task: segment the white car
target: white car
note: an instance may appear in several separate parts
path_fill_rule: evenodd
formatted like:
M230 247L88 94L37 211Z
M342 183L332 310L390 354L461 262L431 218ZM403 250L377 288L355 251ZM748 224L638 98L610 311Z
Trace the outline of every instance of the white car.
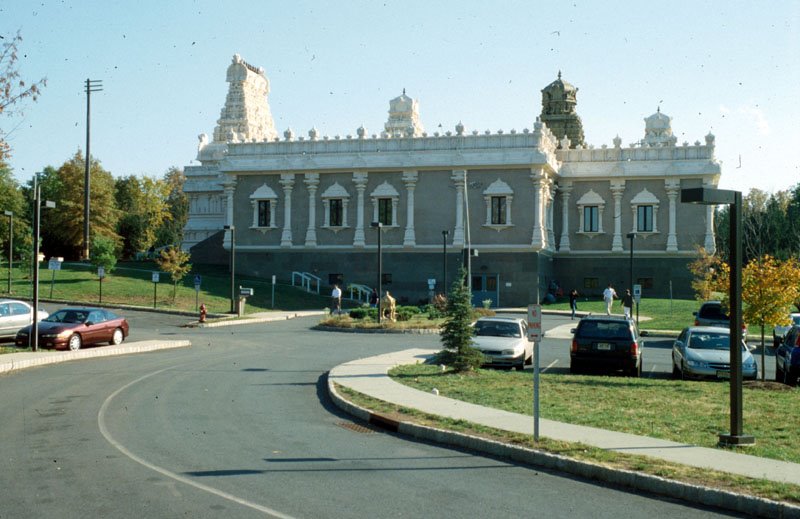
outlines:
M672 361L672 372L673 378L685 379L690 378L706 378L729 379L731 375L730 356L730 338L729 329L707 326L686 327L673 344ZM755 360L743 340L741 346L742 377L746 379L756 380L758 376L758 368Z
M23 328L32 324L32 309L31 305L23 301L8 299L0 299L0 337L15 337L18 331ZM37 322L49 316L48 312L40 309L37 313Z
M800 313L793 313L789 314L790 321L791 320L789 324L785 326L775 326L773 330L773 346L777 348L780 344L788 331L791 329L792 325L796 325L800 326Z
M513 367L521 371L526 364L532 364L533 346L527 339L527 323L524 319L508 317L480 317L474 324L474 347L482 351L487 358L486 365L501 367Z

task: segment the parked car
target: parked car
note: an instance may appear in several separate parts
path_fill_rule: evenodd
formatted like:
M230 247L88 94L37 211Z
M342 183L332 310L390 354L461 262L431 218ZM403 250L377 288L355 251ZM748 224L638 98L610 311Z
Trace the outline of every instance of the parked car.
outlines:
M12 299L0 299L0 337L15 337L19 330L28 325L32 324L32 306L26 302ZM46 311L39 309L37 313L37 321L40 321L50 315Z
M800 313L790 313L789 317L791 321L788 325L782 326L775 326L773 329L773 345L777 348L782 342L785 335L789 332L793 325L800 326Z
M576 328L572 330L573 334L570 355L570 373L581 373L595 370L614 371L621 370L630 376L641 377L643 344L634 320L619 316L595 316L591 315L581 319Z
M788 333L785 334L784 339L775 351L776 365L776 380L792 386L796 386L800 377L800 324L792 326Z
M83 346L107 342L113 345L118 345L128 336L129 328L128 321L105 308L67 308L59 310L40 322L38 326L38 343L41 348L48 348L78 350ZM16 346L28 346L32 326L27 326L18 332L16 336Z
M728 329L709 326L695 326L684 328L673 344L672 357L672 372L673 378L707 378L730 379L730 333ZM742 374L743 378L756 380L758 374L757 363L743 340L742 343Z
M698 311L692 313L695 317L694 326L712 326L726 328L730 328L730 317L724 310L721 301L708 301L703 303ZM743 336L747 336L747 328L745 323L742 323L742 328Z
M475 343L473 346L483 352L487 359L486 365L500 367L513 367L521 371L526 364L532 364L533 346L527 339L527 323L524 319L508 317L495 316L493 317L481 317L474 324Z

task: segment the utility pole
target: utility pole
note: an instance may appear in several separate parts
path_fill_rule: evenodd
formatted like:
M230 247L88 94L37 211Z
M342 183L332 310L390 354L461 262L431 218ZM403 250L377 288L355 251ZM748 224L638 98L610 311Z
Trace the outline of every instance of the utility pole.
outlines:
M89 250L89 231L90 209L90 164L91 160L90 149L90 93L95 92L102 91L102 80L92 80L87 78L85 84L85 90L87 98L86 127L86 146L85 169L84 196L84 222L83 259L88 260L90 255Z

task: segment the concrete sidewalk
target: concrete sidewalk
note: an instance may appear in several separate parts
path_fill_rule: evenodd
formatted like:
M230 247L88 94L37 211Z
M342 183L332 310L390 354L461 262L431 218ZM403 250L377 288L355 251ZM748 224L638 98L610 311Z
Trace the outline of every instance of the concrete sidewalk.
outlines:
M533 417L480 406L416 390L393 381L388 375L388 370L397 365L424 362L437 350L410 349L403 351L356 360L335 367L329 373L329 391L339 406L364 419L375 422L369 412L353 405L336 392L334 383L384 401L432 414L533 436ZM542 437L580 443L623 453L652 457L684 465L784 483L800 485L800 464L768 459L722 449L707 448L630 434L540 419L539 430ZM789 505L707 488L696 501L754 514L776 517L800 517L800 508ZM629 474L622 478L626 485L660 493L673 483L654 476L641 476L644 486L632 484ZM446 442L447 431L437 430L434 436L445 443L458 444L465 442ZM687 500L687 488L668 494ZM686 485L695 495L700 487ZM735 496L736 508L730 508L731 496ZM563 468L564 462L555 462L553 468ZM648 478L660 481L656 489ZM494 454L492 445L498 442L488 442L489 451ZM587 475L585 469L578 469L579 475ZM611 481L618 482L619 478L611 474ZM475 449L475 442L470 442L469 446ZM504 455L508 455L508 449L502 449ZM609 473L608 468L598 472ZM593 470L587 477L594 477ZM616 471L624 474L630 471Z

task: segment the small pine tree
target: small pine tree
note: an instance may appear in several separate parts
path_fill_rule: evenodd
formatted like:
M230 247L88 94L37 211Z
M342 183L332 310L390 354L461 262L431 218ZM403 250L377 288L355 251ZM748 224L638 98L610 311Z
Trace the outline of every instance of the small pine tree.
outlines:
M441 329L441 339L444 349L438 353L436 358L437 362L451 366L457 371L470 371L479 367L484 361L484 356L481 351L473 347L473 338L471 294L469 288L465 285L466 272L462 267L456 280L453 284L447 300L446 317Z

